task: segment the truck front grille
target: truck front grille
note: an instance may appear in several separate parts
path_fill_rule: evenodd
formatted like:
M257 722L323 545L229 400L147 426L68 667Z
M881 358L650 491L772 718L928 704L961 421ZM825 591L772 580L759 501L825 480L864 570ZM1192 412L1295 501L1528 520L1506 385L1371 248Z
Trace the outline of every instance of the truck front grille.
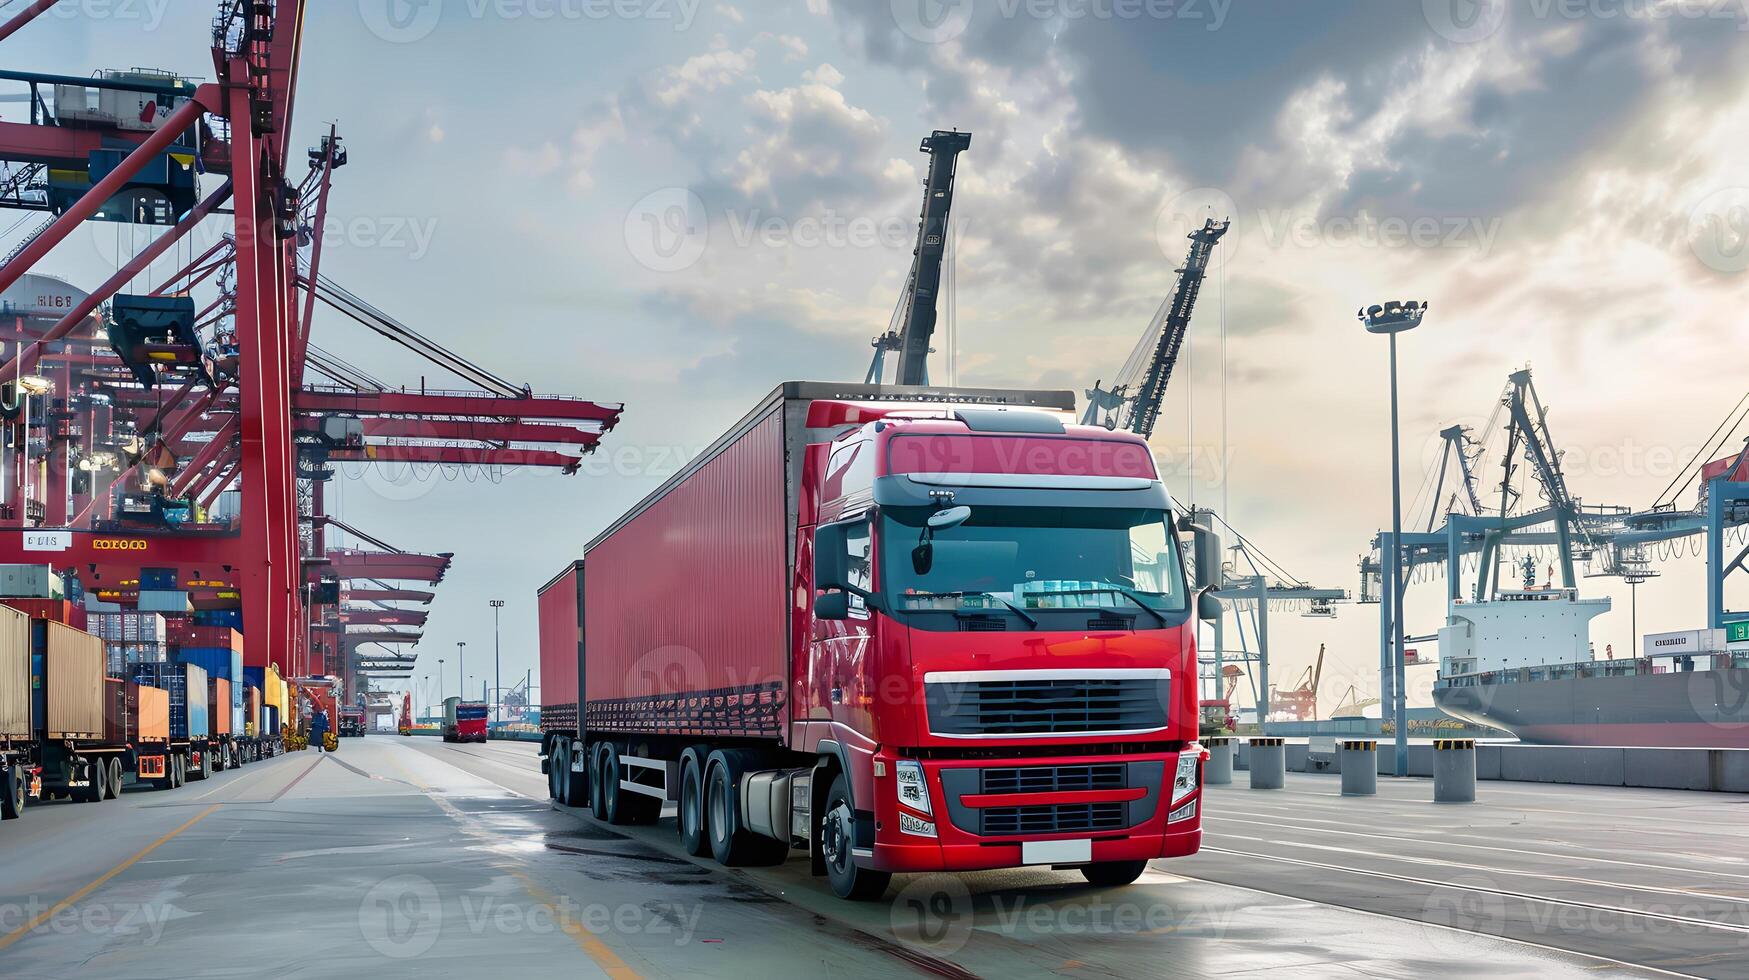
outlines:
M1024 736L1041 734L1134 733L1156 731L1166 727L1170 688L1169 676L1136 670L1133 676L1063 678L1001 677L1004 672L992 671L989 679L961 680L966 674L955 674L953 680L925 683L930 730L936 735L966 737Z
M1126 825L1124 804L1119 802L987 808L980 810L982 836L1000 836L1091 832L1123 829Z
M1126 788L1126 766L1121 763L1108 764L1013 768L994 768L981 770L981 792L985 794L1034 793L1120 789Z

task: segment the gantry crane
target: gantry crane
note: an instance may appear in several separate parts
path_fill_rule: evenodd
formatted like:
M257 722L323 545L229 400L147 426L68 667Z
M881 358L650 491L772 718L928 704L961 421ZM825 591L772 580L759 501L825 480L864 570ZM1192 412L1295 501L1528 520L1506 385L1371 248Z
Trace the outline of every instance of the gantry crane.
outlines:
M1230 227L1230 221L1210 218L1187 236L1191 242L1185 263L1178 271L1174 289L1161 306L1108 391L1098 383L1086 392L1088 400L1081 422L1126 429L1149 439L1159 417L1161 405L1186 335L1213 248Z
M958 154L969 148L971 133L937 130L922 141L919 149L930 157L912 265L889 331L873 340L874 354L864 382L874 384L883 382L886 353L897 352L896 385L928 385L927 360L938 314L937 305L944 253L946 249Z
M623 405L533 394L451 353L336 283L322 269L322 236L335 172L347 163L346 146L332 125L301 155L291 142L307 3L218 0L210 39L216 82L137 70L61 75L0 71L0 82L24 87L29 113L0 123L0 207L48 213L0 263L0 297L19 284L43 282L56 302L37 309L0 308L0 438L0 525L25 532L0 536L0 563L54 564L102 599L134 602L142 567L170 572L198 609L240 609L249 666L276 665L290 677L357 674L356 646L416 642L418 615L343 605L341 581L366 578L354 599L429 602L432 594L386 583L439 581L451 556L326 548L324 490L333 463L490 467L541 466L572 472L619 418ZM461 381L453 390L394 388L310 342L318 305L417 354ZM35 271L53 249L86 220L160 228L158 236L88 293ZM168 277L133 287L209 218L226 230ZM55 3L38 0L0 25L0 43ZM229 490L236 506L218 506Z

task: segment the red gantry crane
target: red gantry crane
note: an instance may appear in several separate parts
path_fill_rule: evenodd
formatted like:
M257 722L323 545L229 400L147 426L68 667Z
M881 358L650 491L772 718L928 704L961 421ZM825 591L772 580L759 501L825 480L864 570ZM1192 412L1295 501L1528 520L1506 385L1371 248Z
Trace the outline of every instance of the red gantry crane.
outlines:
M434 594L404 584L440 582L452 556L401 552L345 527L373 550L327 548L325 488L336 463L447 467L552 467L571 474L617 421L623 405L532 393L466 361L335 282L322 271L322 236L336 171L348 163L345 145L333 125L303 155L294 150L293 127L306 2L220 0L210 34L213 81L139 69L65 75L0 70L0 85L23 87L28 114L0 121L0 207L45 215L0 265L0 563L52 564L102 601L137 602L143 571L173 577L196 611L239 609L249 666L276 665L290 677L340 676L350 701L363 665L386 667L393 658L358 649L416 643L425 617L396 603L429 604ZM319 307L325 322L350 323L397 344L458 380L446 390L392 388L310 341ZM91 220L156 230L156 236L89 292L38 271L76 228ZM0 44L56 3L38 0L0 26Z

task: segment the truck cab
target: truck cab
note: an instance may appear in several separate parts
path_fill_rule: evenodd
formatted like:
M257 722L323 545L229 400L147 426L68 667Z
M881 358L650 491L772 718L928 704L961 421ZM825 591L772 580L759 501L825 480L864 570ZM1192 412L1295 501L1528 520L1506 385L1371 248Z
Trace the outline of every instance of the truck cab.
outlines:
M796 593L813 597L794 662L794 745L837 756L849 799L815 799L825 812L824 864L841 896L883 885L885 874L1043 864L1080 866L1096 882L1133 881L1149 859L1195 853L1200 843L1200 761L1193 597L1184 572L1173 507L1145 442L1132 434L1073 424L1067 414L1034 409L819 401L809 408L808 429L839 431L830 441L809 446L797 525Z

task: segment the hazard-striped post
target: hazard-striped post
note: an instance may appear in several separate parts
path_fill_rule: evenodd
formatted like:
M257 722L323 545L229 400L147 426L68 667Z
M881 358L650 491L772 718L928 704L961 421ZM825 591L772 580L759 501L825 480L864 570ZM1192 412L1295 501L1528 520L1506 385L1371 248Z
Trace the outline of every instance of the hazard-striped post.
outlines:
M1434 742L1434 801L1440 803L1463 803L1474 802L1476 795L1476 774L1475 741L1471 739L1439 739Z
M1254 737L1249 740L1250 755L1249 762L1250 789L1282 789L1285 785L1285 743L1282 737Z
M1341 741L1339 748L1340 752L1341 790L1343 796L1366 796L1377 795L1377 753L1378 743L1376 739L1352 739Z

